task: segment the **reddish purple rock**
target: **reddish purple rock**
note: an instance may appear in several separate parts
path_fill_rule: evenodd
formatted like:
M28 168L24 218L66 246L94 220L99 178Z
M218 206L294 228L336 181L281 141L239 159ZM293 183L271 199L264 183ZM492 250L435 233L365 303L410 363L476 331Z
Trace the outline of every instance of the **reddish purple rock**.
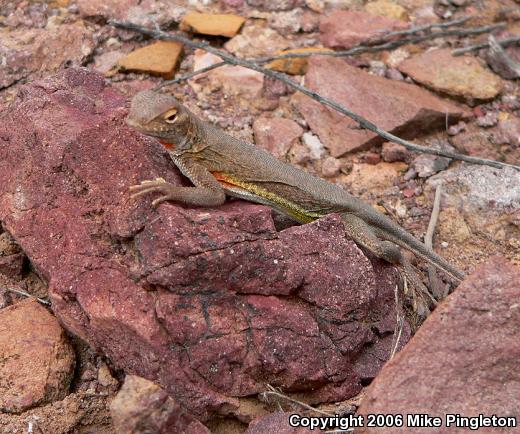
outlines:
M386 33L393 31L406 29L409 25L403 21L364 12L352 11L335 11L329 15L324 17L320 21L320 37L321 41L325 46L333 48L349 48L361 42L380 38Z
M104 353L126 373L142 376L163 387L177 402L203 421L213 414L234 415L246 420L237 398L263 392L267 383L287 391L305 392L308 402L338 401L359 393L363 383L370 380L389 356L395 324L394 289L398 279L394 267L367 259L353 242L345 238L340 218L333 215L312 224L276 231L268 208L235 200L215 209L163 204L156 210L150 207L151 197L129 200L128 187L145 179L161 177L175 183L183 182L163 148L154 140L130 130L123 121L127 111L124 98L111 89L102 77L86 69L69 69L51 78L23 87L11 107L0 118L0 219L48 284L54 312L71 332L84 338L97 350Z
M303 134L303 130L294 120L278 117L259 117L253 124L253 128L256 145L268 151L278 158L284 158L291 147L299 138Z
M348 64L342 59L320 56L308 60L308 69L305 79L305 86L333 100L374 123L381 128L405 138L414 138L436 128L445 128L447 116L450 122L457 122L465 112L463 108L437 97L431 93L415 85L375 76ZM335 158L350 152L370 147L383 141L381 137L367 130L355 128L358 124L349 118L301 94L295 94L294 98L298 108L312 129Z
M289 419L292 413L277 412L260 417L256 419L249 424L248 428L244 434L263 434L267 433L288 434L313 434L315 431L308 428L298 427L291 427L289 424Z
M378 413L393 414L419 414L427 414L441 417L443 424L440 428L416 429L391 427L372 429L364 428L356 429L356 433L407 433L411 432L466 433L468 429L451 425L448 429L445 424L445 415L449 413L465 416L516 416L517 424L520 419L518 400L520 396L520 383L518 379L518 362L520 358L520 269L501 257L493 257L470 276L435 310L401 352L386 365L368 389L359 409L360 414ZM503 429L492 429L480 428L478 432L518 432L518 428Z

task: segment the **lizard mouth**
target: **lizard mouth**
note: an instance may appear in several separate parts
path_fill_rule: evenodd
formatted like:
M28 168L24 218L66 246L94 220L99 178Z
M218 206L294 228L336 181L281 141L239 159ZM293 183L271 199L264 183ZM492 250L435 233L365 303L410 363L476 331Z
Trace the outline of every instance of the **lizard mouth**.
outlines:
M139 122L135 121L130 118L127 118L126 121L127 125L128 125L134 129L148 136L156 137L157 138L162 138L164 134L160 131L156 131L151 129L143 128Z

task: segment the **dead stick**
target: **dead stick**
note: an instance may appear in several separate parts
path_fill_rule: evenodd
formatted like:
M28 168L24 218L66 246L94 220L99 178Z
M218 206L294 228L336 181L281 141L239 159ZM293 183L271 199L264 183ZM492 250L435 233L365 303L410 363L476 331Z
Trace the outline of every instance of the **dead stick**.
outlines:
M459 56L466 53L479 50L485 48L489 48L489 42L473 45L462 48L456 49L452 51L452 56ZM515 37L507 38L500 40L495 41L501 46L506 47L516 44L520 42L520 35Z
M490 32L505 27L505 23L499 23L491 25L473 28L463 29L452 29L440 32L435 32L420 36L389 41L385 42L381 39L372 43L368 42L364 42L347 50L339 50L335 51L325 50L318 50L310 52L296 53L287 53L275 56L252 58L247 60L256 63L264 63L276 60L291 58L306 58L319 55L338 57L345 57L365 53L369 53L389 50L397 48L404 45L413 44L427 40L451 36L468 36L477 35ZM386 37L393 34L389 33Z
M433 249L433 237L438 219L440 211L440 202L442 191L442 183L438 185L438 186L435 192L435 197L432 211L426 234L424 239L425 245L431 249ZM435 298L438 299L442 298L443 290L441 293L441 284L436 273L435 267L430 264L428 266L428 272L431 290Z
M35 296L27 292L18 289L7 287L6 286L6 290L17 294L28 298L33 298L35 299L42 304L46 305L51 306L51 305L50 301Z
M224 61L223 62L219 62L197 70L191 72L179 77L172 80L165 81L155 88L156 90L166 86L176 84L183 81L187 80L195 76L212 70L228 64L228 62Z
M165 32L152 30L132 23L115 21L109 21L110 24L117 27L135 31L152 37L157 39L174 40L193 48L199 48L216 55L220 57L229 64L246 67L246 68L260 72L269 77L275 78L285 83L290 87L335 110L353 119L360 127L371 131L389 141L397 143L412 151L441 156L480 165L486 165L497 168L509 167L514 169L520 171L520 166L499 162L498 161L463 155L452 152L421 146L400 138L380 128L376 125L366 119L334 101L319 94L297 83L285 74L262 67L253 62L238 58L222 50L213 47L207 42L199 42L193 41L181 35L171 34Z
M269 395L273 395L279 398L281 398L298 405L308 410L322 414L328 416L332 416L332 413L326 412L315 408L305 403L290 397L280 392L276 391L274 387L268 384L269 391L262 392L262 395L266 396Z

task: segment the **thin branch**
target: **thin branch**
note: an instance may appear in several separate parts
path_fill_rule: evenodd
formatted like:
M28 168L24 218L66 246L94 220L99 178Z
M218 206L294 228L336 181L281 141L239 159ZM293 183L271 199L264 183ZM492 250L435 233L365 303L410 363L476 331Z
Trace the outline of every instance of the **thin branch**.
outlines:
M396 325L394 329L394 333L392 346L389 358L390 361L394 356L396 352L400 342L404 325L404 318L400 310L401 305L399 301L399 295L398 286L396 286L394 292L395 303L396 317Z
M155 88L156 90L166 86L176 84L183 81L187 80L195 76L213 70L229 63L224 61L223 62L219 62L197 70L191 72L179 77L172 80L165 81Z
M462 24L475 17L471 16L467 16L456 19L448 21L436 23L426 24L420 26L412 27L411 29L389 32L384 35L386 36L397 36L408 35L430 30L434 28L446 28Z
M469 52L476 51L481 50L479 49L489 48L489 42L485 42L487 43L482 43L468 46L463 48L456 49L452 51L452 56L459 56ZM520 43L520 36L514 36L516 37L506 38L496 42L502 47L506 47Z
M384 37L372 42L366 41L347 50L339 50L335 51L327 50L314 50L310 52L294 53L289 53L273 56L253 58L247 60L256 63L264 63L276 60L291 58L306 58L319 55L337 57L344 57L356 55L364 53L372 53L394 49L404 45L413 44L427 40L431 40L451 36L472 36L490 32L505 27L504 23L496 24L472 28L457 28L439 32L434 32L419 36L383 42L390 36L394 36L400 32L387 33Z
M433 237L437 223L440 211L440 203L442 192L442 183L437 186L435 194L434 202L433 207L424 241L425 244L428 248L433 249ZM436 299L441 299L443 295L444 291L441 291L441 283L438 278L435 268L429 263L428 268L429 281L432 293Z
M520 64L512 59L504 49L496 40L493 35L489 35L488 41L489 43L489 49L488 56L492 59L498 64L502 65L503 71L501 74L503 78L511 79L515 79L520 77Z
M132 23L115 21L109 21L111 25L128 30L132 30L157 39L174 40L193 48L199 48L216 55L220 57L226 62L230 64L240 66L263 73L266 76L278 79L290 87L335 110L351 118L363 128L371 131L389 141L397 143L412 151L423 153L431 154L464 161L475 164L486 165L497 168L510 167L520 171L520 166L500 162L476 157L468 156L433 148L421 146L400 138L380 128L376 125L366 119L334 101L319 94L293 81L290 77L283 73L265 68L253 62L244 59L240 59L222 50L213 47L207 42L196 42L181 35L155 31Z
M25 291L9 287L5 287L6 290L17 294L28 298L32 298L36 300L42 304L49 306L51 306L51 305L50 301L35 296Z
M279 392L271 385L267 384L268 390L260 394L267 398L267 395L272 395L298 405L308 410L321 414L328 416L333 416L333 413L323 411L315 408L301 401L292 398L284 394Z

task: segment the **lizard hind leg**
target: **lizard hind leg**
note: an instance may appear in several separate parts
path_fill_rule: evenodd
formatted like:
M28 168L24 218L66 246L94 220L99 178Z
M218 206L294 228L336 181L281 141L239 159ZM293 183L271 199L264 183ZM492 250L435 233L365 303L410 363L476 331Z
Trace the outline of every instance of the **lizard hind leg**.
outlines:
M412 288L411 292L413 309L419 318L425 318L429 312L429 300L433 300L428 290L421 280L414 268L402 253L399 247L395 244L389 241L379 239L375 234L372 228L360 218L352 214L344 213L342 217L347 234L353 238L355 242L367 249L378 257L391 263L397 267L404 282L405 293L409 283Z

